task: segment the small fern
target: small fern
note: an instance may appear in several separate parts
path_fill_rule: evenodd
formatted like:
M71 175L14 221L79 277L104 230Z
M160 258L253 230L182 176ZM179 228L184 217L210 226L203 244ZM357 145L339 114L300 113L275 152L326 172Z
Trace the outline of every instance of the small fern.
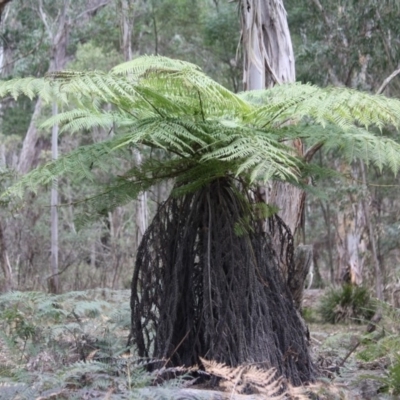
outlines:
M0 296L0 341L2 350L0 354L0 398L37 398L44 393L56 393L63 390L78 391L83 387L105 392L112 386L118 386L123 390L128 391L128 386L143 386L153 379L149 373L144 372L142 364L132 356L122 357L121 353L126 351L125 344L129 331L129 327L126 322L130 318L129 306L116 310L116 304L128 303L129 295L128 291L113 291L104 289L85 292L74 292L58 295L53 295L36 292L11 292ZM128 367L131 381L128 385Z
M367 288L350 285L345 285L343 286L329 291L322 297L319 308L319 312L324 322L332 323L333 324L341 322L352 322L361 323L370 320L375 313L376 305L372 299Z
M376 369L379 365L384 371L379 377L375 374L364 374L361 378L366 379L370 379L379 383L380 387L379 391L396 396L400 395L400 334L400 318L398 309L386 303L382 302L378 304L382 312L383 317L374 336L369 335L362 341L360 349L357 353L357 358L359 361L361 368L370 369Z

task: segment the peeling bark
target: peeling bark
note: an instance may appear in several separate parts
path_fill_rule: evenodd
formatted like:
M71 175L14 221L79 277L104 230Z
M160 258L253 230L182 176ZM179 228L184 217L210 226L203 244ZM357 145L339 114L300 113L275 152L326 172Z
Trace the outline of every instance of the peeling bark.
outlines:
M361 285L363 281L364 254L366 250L366 244L363 236L366 228L365 216L361 198L359 194L348 192L346 196L339 205L339 211L336 218L336 246L338 254L338 267L336 279L337 282L347 282L356 285ZM343 172L348 171L356 182L360 179L358 168L354 167L350 169L351 167L345 165L340 168Z
M122 39L122 48L125 60L128 61L132 59L132 44L131 40L132 36L133 20L133 2L129 0L121 0L121 17ZM137 198L135 206L136 211L135 215L136 229L136 242L138 247L148 226L148 223L147 192L143 192ZM140 165L142 162L142 157L139 149L134 149L133 155L136 165Z
M245 90L254 90L268 88L281 83L295 81L295 66L293 49L285 9L282 0L269 0L265 1L259 0L242 0L242 31L244 54L244 84ZM304 191L286 183L272 182L271 184L259 190L259 196L266 202L279 208L279 215L294 234L299 225L304 204L305 196ZM304 154L302 142L297 140L292 143L295 152L300 156Z
M6 244L4 234L4 229L2 224L0 220L0 265L3 272L4 278L4 283L3 290L6 292L11 291L13 288L13 279L11 266L8 259Z

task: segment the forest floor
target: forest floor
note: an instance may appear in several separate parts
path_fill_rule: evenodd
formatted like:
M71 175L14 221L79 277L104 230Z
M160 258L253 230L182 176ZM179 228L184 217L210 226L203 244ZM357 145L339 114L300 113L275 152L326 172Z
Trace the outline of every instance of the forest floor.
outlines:
M118 291L99 289L83 292L73 292L55 296L37 292L18 292L0 295L0 400L116 399L156 399L155 394L162 399L257 399L270 397L239 396L205 397L201 390L186 377L176 379L172 382L164 381L165 392L152 392L149 386L157 380L143 370L143 362L138 362L132 354L126 354L126 341L129 333L130 315L128 290ZM400 397L380 393L393 361L389 356L378 352L380 357L366 361L359 357L372 344L379 341L384 331L391 332L390 319L378 327L372 336L365 340L366 324L321 324L317 310L320 298L325 292L321 290L309 290L305 292L304 306L311 339L311 349L314 359L320 370L317 387L312 390L319 395L305 398L324 400L351 400L394 399ZM173 392L182 387L190 388L175 396ZM132 397L132 389L139 389L138 397ZM192 389L203 394L199 397L193 394ZM355 351L351 351L361 339L361 343ZM400 385L400 377L392 386Z
M359 354L367 351L370 341L363 340L366 336L367 324L327 324L320 321L317 311L320 298L325 294L324 290L313 289L305 291L303 307L308 310L307 317L307 322L310 333L312 351L315 362L319 367L322 380L329 383L338 391L337 396L331 397L353 400L363 400L398 399L398 396L392 396L386 393L381 393L384 379L387 375L387 370L391 361L388 356L381 356L373 360L363 361ZM384 328L391 325L393 321L385 319L371 337L371 341L379 340L384 334Z

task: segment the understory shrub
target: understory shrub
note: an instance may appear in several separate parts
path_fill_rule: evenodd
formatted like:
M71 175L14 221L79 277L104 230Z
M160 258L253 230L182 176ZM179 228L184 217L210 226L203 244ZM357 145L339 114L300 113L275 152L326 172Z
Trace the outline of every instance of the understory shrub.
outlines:
M335 324L341 322L352 322L361 323L372 318L375 312L376 306L367 288L360 286L355 286L347 284L339 288L332 288L321 300L319 310L321 317L324 322Z
M370 335L362 342L362 346L357 354L357 359L362 363L372 364L374 369L378 365L382 366L385 371L379 375L373 374L366 374L361 378L378 381L380 385L379 392L386 393L397 397L400 393L400 314L399 309L381 301L379 305L382 315L382 319L375 333L375 337Z

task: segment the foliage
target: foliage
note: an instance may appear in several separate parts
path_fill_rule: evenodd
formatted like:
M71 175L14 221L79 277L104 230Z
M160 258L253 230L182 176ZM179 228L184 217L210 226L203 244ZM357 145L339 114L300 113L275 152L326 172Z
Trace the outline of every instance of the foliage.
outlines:
M332 288L322 297L319 309L319 313L324 321L333 324L341 322L349 322L351 321L361 323L372 318L375 312L376 306L371 297L369 290L364 287L346 284L339 288Z
M157 373L150 374L143 369L151 361L139 359L126 348L126 339L130 326L129 293L125 291L115 291L103 289L83 292L72 292L60 295L51 295L39 292L14 292L0 295L0 341L1 345L0 360L0 399L30 399L39 397L44 398L82 398L84 392L104 396L108 393L110 399L130 399L135 389L149 385L157 379ZM173 386L178 385L179 380L168 383ZM115 388L110 392L111 387Z
M295 54L297 80L326 87L330 85L355 88L369 92L376 93L386 79L398 68L400 57L400 48L397 39L400 27L397 23L400 13L399 3L394 1L358 0L335 3L328 0L310 1L306 3L290 0L286 0L285 3ZM321 189L330 195L327 204L322 204L319 199L308 195L306 219L307 229L307 241L314 244L321 272L324 277L334 284L334 275L339 276L348 260L348 256L343 255L341 243L346 243L343 230L348 234L355 231L351 228L344 228L343 216L346 212L346 221L353 220L363 223L355 214L360 205L352 192L353 186L360 186L361 181L357 166L353 164L350 168L340 159L341 153L336 151L322 152L318 155L321 165L329 165L334 168L352 170L346 180L338 181L328 180L320 182ZM377 255L382 269L383 279L395 279L398 274L396 247L398 248L399 236L394 228L393 222L398 220L397 214L399 193L399 177L393 178L385 168L382 172L371 167L366 173L367 185L364 189L377 243ZM369 234L364 231L359 250L359 265L363 265L362 279L365 285L374 285L373 258L370 244L364 251L363 244L367 242ZM388 97L399 98L399 74L390 81L384 92ZM397 138L397 133L388 131L384 134ZM340 262L333 262L336 258Z
M389 75L397 68L400 58L400 48L396 38L399 33L399 27L397 23L400 13L400 8L398 2L390 0L381 1L373 0L351 0L339 5L327 0L321 0L306 6L292 0L288 0L285 4L287 8L289 23L295 44L297 75L300 80L325 85L329 83L368 90L376 91L385 77ZM397 94L399 87L398 80L394 80L391 85Z
M15 399L30 400L35 398L48 399L80 399L90 395L94 398L123 399L174 399L178 389L196 382L190 376L191 369L179 368L160 368L151 373L145 371L146 367L155 361L136 358L134 350L126 349L126 338L130 328L129 291L117 291L101 289L86 291L72 292L60 295L52 295L39 292L14 292L0 295L0 399ZM258 388L263 393L277 396L282 390L282 379L277 377L275 371L262 371L254 366L244 365L234 369L212 361L203 360L205 367L202 376L208 378L213 376L226 382L220 385L230 396L233 389L237 392L251 388ZM287 397L278 398L302 398L304 389L287 386ZM194 390L191 395L197 398L210 398L199 390Z
M391 306L385 302L379 304L383 314L382 322L379 324L376 337L368 337L363 342L363 348L357 354L357 358L364 363L382 364L385 368L385 372L381 376L371 375L363 377L377 381L381 384L381 391L394 395L400 395L400 359L399 355L400 349L400 338L399 334L400 330L400 320L399 309Z
M115 67L109 73L95 72L57 72L40 79L27 78L5 81L0 86L0 96L10 94L15 97L24 94L31 97L37 94L47 101L57 101L74 107L46 121L42 127L49 127L56 123L62 125L62 130L73 132L97 127L115 131L115 136L103 142L81 147L56 161L51 162L27 175L9 193L21 195L26 189L50 182L61 174L99 182L98 174L108 168L110 163L119 164L118 158L130 157L127 150L140 145L165 152L170 158L160 163L152 159L105 182L98 196L91 198L91 207L98 215L104 213L104 207L113 208L128 201L157 182L177 178L182 193L192 191L222 176L241 176L250 182L266 182L272 178L299 184L304 175L322 173L320 168L306 167L283 142L290 139L304 138L312 145L324 144L329 148L340 148L348 159L359 157L381 169L387 165L396 173L400 164L400 146L392 139L374 134L369 128L391 125L399 127L400 101L344 89L322 89L308 85L284 85L265 91L235 95L206 76L195 65L162 57L140 57L135 60ZM103 107L110 102L113 108Z
M309 307L303 307L301 311L302 318L303 318L305 322L309 324L312 323L316 322L317 318L316 319L315 311L313 308Z

